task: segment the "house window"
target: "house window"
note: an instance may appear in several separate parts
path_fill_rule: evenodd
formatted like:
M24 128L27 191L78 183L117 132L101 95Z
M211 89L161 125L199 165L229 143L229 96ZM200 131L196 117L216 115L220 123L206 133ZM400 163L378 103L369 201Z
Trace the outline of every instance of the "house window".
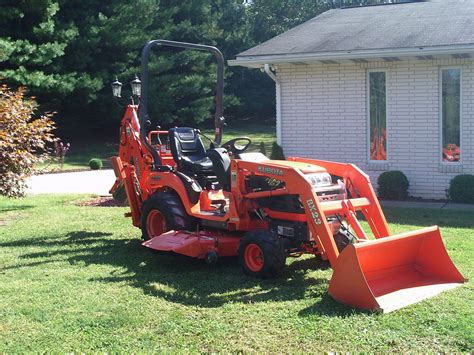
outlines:
M461 158L461 136L460 132L461 118L461 107L460 103L461 91L461 70L458 68L441 69L441 102L442 124L441 130L442 132L442 153L441 151L442 161L448 163L459 162Z
M382 71L372 71L368 73L369 88L368 86L369 106L369 133L370 141L369 152L371 161L387 161L387 138L386 95L386 73Z

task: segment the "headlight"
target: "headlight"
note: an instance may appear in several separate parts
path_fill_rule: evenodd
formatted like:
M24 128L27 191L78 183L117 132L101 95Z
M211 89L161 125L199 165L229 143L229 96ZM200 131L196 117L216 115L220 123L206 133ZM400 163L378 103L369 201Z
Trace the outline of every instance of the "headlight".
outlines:
M305 176L314 188L315 187L323 187L330 186L332 185L332 181L331 176L329 173L312 173L310 174L306 174Z

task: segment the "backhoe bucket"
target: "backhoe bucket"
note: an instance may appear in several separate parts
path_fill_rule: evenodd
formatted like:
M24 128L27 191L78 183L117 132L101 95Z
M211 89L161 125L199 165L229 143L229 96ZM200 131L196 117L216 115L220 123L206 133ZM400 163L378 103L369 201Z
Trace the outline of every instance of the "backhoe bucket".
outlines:
M424 229L347 246L339 256L329 287L329 293L337 301L359 308L380 311L387 313L406 306L434 296L445 290L451 289L462 284L465 280L453 263L444 247L438 226Z

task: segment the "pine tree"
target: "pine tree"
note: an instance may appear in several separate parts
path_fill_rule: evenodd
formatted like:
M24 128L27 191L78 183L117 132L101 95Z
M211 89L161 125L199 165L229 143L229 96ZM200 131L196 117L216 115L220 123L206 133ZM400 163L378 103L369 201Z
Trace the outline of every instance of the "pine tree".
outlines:
M237 1L224 0L188 1L179 4L171 0L142 0L132 2L128 0L116 0L112 2L100 3L90 0L74 4L65 3L61 10L63 18L74 23L80 34L74 41L71 51L65 54L64 64L79 71L88 73L101 82L99 86L83 90L80 94L65 100L64 107L68 116L74 116L74 112L81 112L81 117L77 117L77 122L83 122L83 115L90 119L94 126L110 126L112 121L118 121L117 112L110 114L115 107L110 94L110 84L116 74L124 84L123 95L124 99L130 94L128 82L140 71L140 51L146 41L153 39L164 39L221 46L216 42L222 37L219 21L222 17L220 10L220 2L237 3ZM167 127L174 124L195 126L204 121L211 123L212 112L214 107L214 92L216 77L215 59L209 53L163 47L158 47L153 50L150 59L149 113L153 123ZM232 95L227 95L224 104L229 105L235 102ZM84 107L91 108L87 115L84 115Z
M57 17L60 4L57 0L40 0L32 2L28 1L7 0L2 5L0 19L0 77L14 85L26 85L32 94L41 95L43 99L49 96L59 97L71 93L75 88L79 79L77 73L61 66L61 60L70 42L78 35L77 30L72 24L60 24Z
M60 111L62 117L68 117L58 124L77 134L79 128L90 130L104 128L112 134L111 128L117 124L119 112L110 94L110 85L116 74L124 84L124 98L129 94L128 82L139 72L140 50L146 41L157 38L214 45L222 50L226 60L234 58L236 54L276 35L335 5L331 1L325 2L310 0L254 0L246 7L241 0L192 0L181 2L170 0L83 0L79 1L55 0L4 0L1 5L0 18L0 77L11 85L27 85L30 94L38 96L40 104ZM196 126L202 122L212 122L216 70L214 58L206 52L160 48L153 53L150 65L150 114L155 121L165 127L175 124ZM274 112L274 83L261 71L235 67L226 67L225 105L227 116L271 116Z
M153 39L154 35L150 32L159 11L159 0L118 0L108 1L82 0L78 2L64 1L60 10L61 20L65 23L73 23L78 33L67 50L63 58L62 65L67 68L72 68L77 72L82 73L82 81L78 82L75 93L65 98L62 103L62 111L69 119L67 125L71 130L96 128L94 131L116 133L110 129L115 126L119 119L120 112L111 95L110 84L117 75L124 84L123 93L125 99L130 92L129 83L139 71L139 62L140 51L146 41ZM93 83L88 81L88 77L95 78Z

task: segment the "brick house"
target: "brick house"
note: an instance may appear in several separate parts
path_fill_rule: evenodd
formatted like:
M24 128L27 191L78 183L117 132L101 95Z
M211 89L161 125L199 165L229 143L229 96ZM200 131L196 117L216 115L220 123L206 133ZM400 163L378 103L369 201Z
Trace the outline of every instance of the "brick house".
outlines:
M444 198L451 178L462 173L474 173L474 0L433 0L429 1L337 9L328 11L268 41L237 55L229 64L264 69L276 83L277 138L287 156L300 156L354 163L368 173L374 183L381 172L391 170L401 170L409 177L411 195L426 198Z

